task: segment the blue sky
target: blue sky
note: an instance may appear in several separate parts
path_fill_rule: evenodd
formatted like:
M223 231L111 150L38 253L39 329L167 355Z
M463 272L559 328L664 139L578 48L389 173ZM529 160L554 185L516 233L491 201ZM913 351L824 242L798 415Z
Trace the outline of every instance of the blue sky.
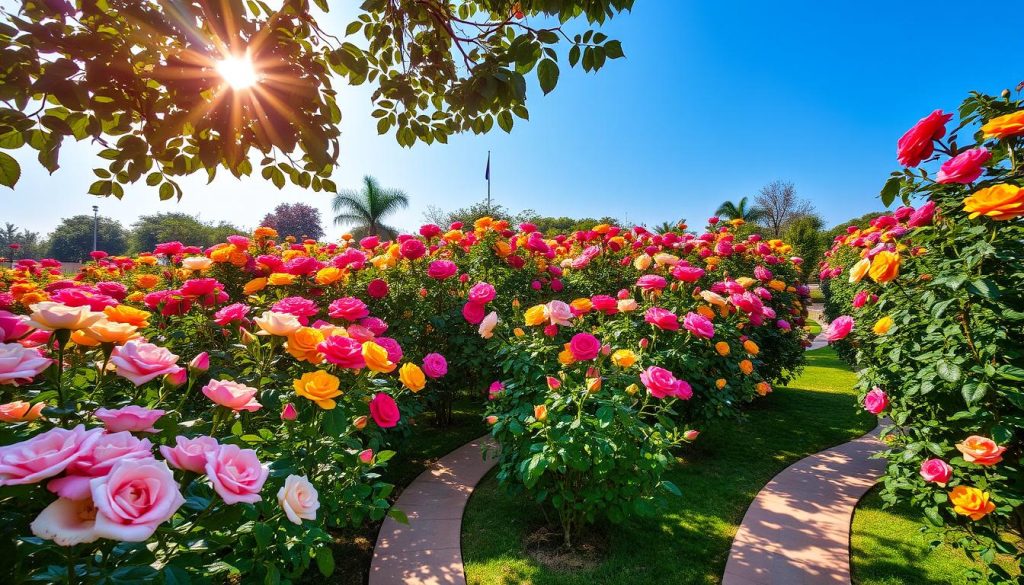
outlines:
M994 31L1020 31L1024 16L1009 11L1003 16L1019 22L989 22L961 2L720 2L637 0L635 10L611 21L604 32L622 41L627 58L611 62L597 75L563 67L558 89L547 97L531 87L529 123L519 120L510 136L496 128L486 136L454 136L448 144L401 149L390 135L377 136L367 88L342 88L342 154L335 180L343 187L356 187L364 174L374 175L385 185L406 190L412 205L391 223L409 229L419 225L428 204L450 209L481 200L487 191L483 176L487 150L492 150L493 197L511 210L530 208L547 215L612 215L636 224L683 218L699 224L724 200L754 194L760 186L775 179L794 181L799 195L812 201L830 225L881 207L876 195L888 173L896 167L895 142L908 127L937 107L952 111L971 89L995 93L1024 79L1018 56L1024 53L1024 35ZM257 176L239 181L226 175L208 186L200 179L183 181L185 196L181 202L160 202L154 189L132 186L122 201L86 195L95 161L90 145L65 145L61 169L51 176L35 163L32 151L18 154L24 174L15 191L0 191L0 219L46 234L62 217L89 212L91 204L128 226L139 214L180 210L208 220L227 220L244 227L254 227L266 212L282 201L305 201L330 216L329 196L289 186L280 192ZM330 14L331 29L342 31L352 12ZM343 229L330 226L328 236L338 236Z

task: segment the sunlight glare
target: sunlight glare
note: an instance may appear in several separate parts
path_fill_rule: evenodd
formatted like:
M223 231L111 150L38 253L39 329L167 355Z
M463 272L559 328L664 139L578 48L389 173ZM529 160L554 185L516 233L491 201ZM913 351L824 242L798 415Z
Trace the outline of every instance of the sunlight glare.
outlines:
M248 54L241 56L229 56L217 62L215 68L220 75L233 89L238 90L248 88L254 85L260 81L259 77L256 72L252 61Z

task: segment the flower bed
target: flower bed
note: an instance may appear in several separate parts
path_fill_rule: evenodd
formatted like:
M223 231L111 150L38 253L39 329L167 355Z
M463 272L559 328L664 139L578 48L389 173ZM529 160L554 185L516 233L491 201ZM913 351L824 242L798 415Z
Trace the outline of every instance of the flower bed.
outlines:
M395 437L415 432L414 421L430 408L442 424L450 415L452 397L463 387L492 388L493 430L503 444L530 450L556 423L580 441L602 441L622 452L590 468L603 474L602 500L572 518L567 528L601 516L615 520L650 503L656 489L674 491L661 477L671 448L695 437L703 420L739 415L743 405L792 375L800 364L807 288L799 284L799 262L780 241L736 240L731 227L712 224L706 234L656 234L607 226L552 238L484 218L470 228L423 226L418 236L330 243L277 241L267 227L204 250L170 242L137 257L109 257L100 252L72 278L64 278L56 261L24 261L0 274L0 382L0 546L8 556L14 580L173 582L237 575L270 582L294 580L313 564L326 576L333 571L329 531L385 516L392 487L379 479ZM544 464L544 482L571 487L554 461ZM534 490L541 478L526 473L517 484ZM565 460L579 468L585 457L581 450ZM585 425L572 426L572 407Z
M1005 538L1023 529L1020 437L1024 402L1024 296L1020 285L1024 270L1024 190L1020 186L1024 112L1019 101L975 94L960 106L960 123L944 138L953 115L936 110L899 139L898 158L907 168L892 175L881 196L887 205L899 194L906 206L872 221L870 226L851 227L828 254L820 275L826 280L826 313L832 321L828 333L845 359L862 369L860 383L864 405L870 412L891 417L889 464L883 497L888 503L909 502L922 513L936 542L952 543L989 564L988 575L973 570L970 578L1002 582L1017 579L994 561L998 553L1014 555L1018 565L1024 557L1016 539Z

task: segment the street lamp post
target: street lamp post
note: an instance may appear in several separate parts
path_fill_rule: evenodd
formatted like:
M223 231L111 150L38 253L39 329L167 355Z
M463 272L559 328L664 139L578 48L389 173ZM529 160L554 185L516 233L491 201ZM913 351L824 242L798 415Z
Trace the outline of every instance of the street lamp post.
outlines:
M98 206L93 204L92 209L94 213L94 219L93 242L93 250L94 252L98 250Z

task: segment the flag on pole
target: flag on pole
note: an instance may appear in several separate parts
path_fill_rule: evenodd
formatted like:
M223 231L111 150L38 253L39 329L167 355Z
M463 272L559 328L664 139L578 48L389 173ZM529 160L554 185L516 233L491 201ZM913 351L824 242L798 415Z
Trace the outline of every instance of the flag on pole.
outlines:
M485 180L490 180L490 152L488 152L488 156L486 165L485 174Z

